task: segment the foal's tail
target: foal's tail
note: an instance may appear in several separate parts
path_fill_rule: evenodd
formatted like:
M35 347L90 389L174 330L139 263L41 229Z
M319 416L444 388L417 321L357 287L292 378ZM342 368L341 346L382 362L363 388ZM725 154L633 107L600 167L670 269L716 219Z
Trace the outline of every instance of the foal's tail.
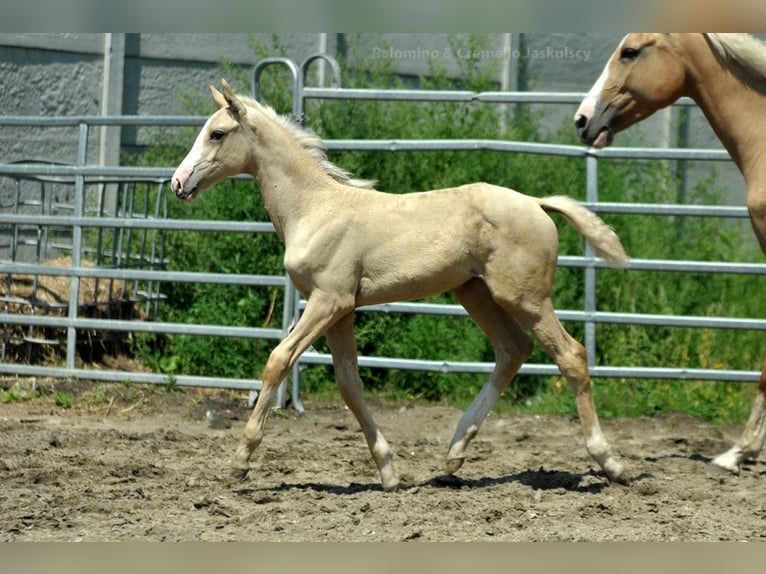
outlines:
M587 239L598 256L602 257L610 267L625 267L628 262L628 257L615 231L594 213L571 198L566 196L552 196L543 198L534 198L545 211L553 211L561 214L572 224L575 229Z

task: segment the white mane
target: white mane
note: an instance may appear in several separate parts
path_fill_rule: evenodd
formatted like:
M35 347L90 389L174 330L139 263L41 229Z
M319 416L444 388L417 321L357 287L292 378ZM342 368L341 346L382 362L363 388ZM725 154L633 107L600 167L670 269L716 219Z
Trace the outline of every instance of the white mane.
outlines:
M737 74L739 78L759 91L766 92L766 44L750 35L741 33L707 33L706 37L715 54Z
M277 114L272 107L262 104L251 98L243 95L237 95L238 99L248 107L254 108L287 130L294 138L310 155L330 177L343 184L366 189L372 189L377 181L351 178L351 173L329 161L326 152L327 151L322 139L313 131L303 127L292 118L288 116Z

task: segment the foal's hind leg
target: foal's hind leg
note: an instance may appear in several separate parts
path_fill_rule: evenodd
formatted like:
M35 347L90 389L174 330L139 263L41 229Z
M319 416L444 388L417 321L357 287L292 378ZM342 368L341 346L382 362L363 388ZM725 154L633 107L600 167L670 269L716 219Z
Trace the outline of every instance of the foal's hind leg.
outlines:
M494 301L484 282L479 279L474 279L455 290L459 301L487 336L492 344L496 358L495 367L487 382L462 417L457 427L448 452L447 463L447 473L454 473L461 467L465 459L465 451L467 446L476 435L484 419L520 367L532 351L533 343L516 320Z
M529 326L548 354L553 358L568 381L572 389L585 438L587 450L591 456L602 468L611 481L627 484L629 479L622 464L614 458L607 441L601 430L592 396L585 348L568 334L556 317L550 298L545 298L541 304L529 305L522 311L525 316L523 320Z
M380 472L382 485L385 490L395 490L400 483L394 470L391 449L377 426L365 404L362 394L362 384L358 371L358 363L355 337L353 331L353 313L349 313L341 319L327 331L326 335L332 354L336 380L345 403L356 417L362 429L374 460Z

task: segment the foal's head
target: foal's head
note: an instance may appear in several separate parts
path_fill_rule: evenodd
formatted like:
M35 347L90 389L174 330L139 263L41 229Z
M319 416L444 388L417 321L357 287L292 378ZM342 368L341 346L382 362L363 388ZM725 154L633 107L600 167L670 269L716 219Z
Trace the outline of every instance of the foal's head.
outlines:
M245 119L248 112L247 106L236 96L227 82L222 80L223 94L211 85L213 99L219 108L206 122L187 155L175 171L170 184L177 197L188 200L193 199L198 192L225 178L242 173L246 169L249 159L249 141L251 129Z
M599 148L610 144L616 132L621 131L647 117L659 109L668 106L681 96L686 80L686 69L679 50L679 38L672 34L634 33L626 36L608 61L601 75L585 97L575 115L575 126L582 141L587 144Z

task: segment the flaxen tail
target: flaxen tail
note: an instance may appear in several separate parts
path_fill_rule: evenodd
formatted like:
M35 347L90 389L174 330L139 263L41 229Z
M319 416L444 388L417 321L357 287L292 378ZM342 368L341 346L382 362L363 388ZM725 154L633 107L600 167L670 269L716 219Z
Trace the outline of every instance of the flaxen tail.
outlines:
M615 231L594 213L571 198L566 196L552 196L543 198L534 198L544 210L556 212L564 216L580 234L586 238L598 256L602 257L610 267L625 267L629 259Z

